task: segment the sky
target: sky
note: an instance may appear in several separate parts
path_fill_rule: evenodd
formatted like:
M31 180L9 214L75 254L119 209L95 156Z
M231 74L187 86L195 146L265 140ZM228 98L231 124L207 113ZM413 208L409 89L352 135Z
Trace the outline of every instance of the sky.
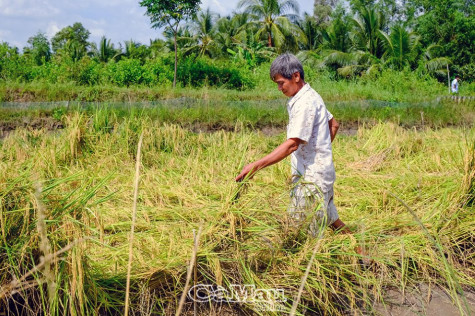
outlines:
M150 28L149 18L144 15L145 11L139 4L139 0L25 0L0 0L0 42L8 42L10 46L15 46L21 49L27 45L27 39L40 31L46 34L49 40L61 29L76 22L81 22L85 28L91 32L89 41L97 43L103 35L116 44L132 39L143 44L149 44L151 39L162 37L162 31ZM239 0L202 0L201 9L209 8L213 11L222 15L227 15L237 10L237 4ZM297 0L300 7L300 14L313 12L313 0Z

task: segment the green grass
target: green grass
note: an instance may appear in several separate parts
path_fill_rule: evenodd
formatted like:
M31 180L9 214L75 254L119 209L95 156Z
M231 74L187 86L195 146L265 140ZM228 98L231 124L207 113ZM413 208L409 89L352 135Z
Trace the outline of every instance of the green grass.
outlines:
M256 84L255 89L240 91L207 86L200 88L178 87L174 89L168 84L152 86L140 85L132 85L128 87L121 87L111 84L101 84L89 86L74 83L33 81L28 83L9 81L0 81L0 102L18 101L22 102L45 101L56 101L125 102L152 101L185 97L200 100L222 101L263 100L285 99L276 86L269 78L269 63L261 65L253 70L252 79ZM347 80L332 80L327 72L320 70L316 65L305 65L306 79L316 91L320 93L326 102L357 100L378 100L394 102L406 102L415 103L432 102L440 96L449 95L446 84L427 76L422 76L414 72L386 70L376 77L364 77ZM462 83L460 90L460 96L475 96L475 83Z
M207 116L200 112L177 110L176 118L158 119L175 112L166 107L160 110L90 108L86 111L70 111L61 116L66 128L55 133L42 129L18 129L0 141L1 278L0 284L4 285L23 274L40 260L39 239L34 192L35 182L43 187L41 198L46 208L48 237L55 251L82 237L91 237L65 254L64 259L53 265L57 292L51 302L40 286L21 291L15 297L30 298L30 306L57 314L63 311L68 314L122 313L124 305L129 232L131 223L134 169L138 138L143 131L142 166L132 268L132 307L136 312L148 306L158 313L173 313L183 288L186 269L193 245L193 230L203 225L198 255L198 282L228 286L232 284L253 284L260 288L281 288L288 300L281 308L289 311L316 241L309 238L294 240L296 232L289 228L287 217L289 162L285 161L259 172L242 193L237 204L231 202L237 187L233 180L243 161L251 161L269 152L285 138L284 133L268 137L258 130L247 129L233 108L235 124L241 127L234 132L195 133L176 124L179 120L194 122L194 115L213 121L223 107ZM324 310L330 314L343 314L345 310L371 312L373 301L383 301L387 288L406 289L421 283L436 284L446 289L463 310L462 294L451 290L475 286L473 242L475 218L473 211L473 172L475 135L473 128L405 129L390 121L367 127L360 126L355 136L337 136L333 146L337 174L335 201L342 219L355 233L351 236L326 231L303 292L299 311ZM358 244L363 246L375 262L367 271L360 267L354 248ZM271 116L283 120L284 114L279 105ZM414 210L418 220L393 195L398 197ZM252 303L239 307L250 312L257 309ZM41 272L34 275L38 281L43 277Z

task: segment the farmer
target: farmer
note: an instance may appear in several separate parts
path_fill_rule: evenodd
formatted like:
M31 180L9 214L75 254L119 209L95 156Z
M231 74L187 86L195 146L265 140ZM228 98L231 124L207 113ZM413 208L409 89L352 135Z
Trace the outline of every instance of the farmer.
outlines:
M287 127L287 139L272 152L263 158L245 166L235 180L240 181L247 177L251 177L259 170L276 163L291 155L291 164L293 188L291 194L291 200L288 210L291 221L294 225L309 224L309 232L316 237L321 237L326 226L346 233L350 232L339 218L333 199L333 186L335 179L335 171L333 163L331 143L338 129L338 123L327 110L321 97L305 80L303 67L299 60L292 54L282 54L273 61L270 70L270 77L277 85L279 90L290 98L287 104L289 123ZM357 252L362 255L361 250L358 246Z
M459 82L460 78L457 74L451 84L451 89L452 93L457 94L458 94L459 90Z

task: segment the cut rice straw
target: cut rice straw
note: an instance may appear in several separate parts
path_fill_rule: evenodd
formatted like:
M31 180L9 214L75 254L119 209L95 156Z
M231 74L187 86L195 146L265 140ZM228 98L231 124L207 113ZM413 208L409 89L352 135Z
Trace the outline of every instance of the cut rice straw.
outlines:
M51 253L43 257L39 264L36 265L30 270L19 278L12 281L7 285L3 287L0 293L0 299L2 299L10 294L13 294L20 289L26 290L24 289L35 286L39 283L36 281L29 282L26 279L35 273L43 269L47 264L51 265L60 259L60 255L68 251L78 244L91 238L86 237L74 241L56 252L55 253Z
M304 276L302 278L301 282L297 296L294 301L292 307L290 314L290 316L294 316L296 312L301 296L302 293L307 279L309 275L310 269L312 265L320 245L321 239L318 239L318 240L314 248L311 258L308 263L306 269Z
M138 190L140 175L141 154L141 150L143 138L143 131L140 136L137 150L136 163L136 167L134 183L134 197L133 204L132 221L130 234L129 245L129 254L127 270L126 293L124 312L124 315L127 316L128 314L129 304L130 282L131 272L131 268L133 256L133 245L135 224L136 220L137 208Z
M185 302L186 297L194 265L195 265L196 257L198 250L199 241L202 230L202 225L200 225L198 232L195 239L194 246L189 266L187 271L187 275L184 289L183 290L179 303L178 307L176 311L175 316L177 316L181 314L182 309Z
M446 269L446 276L448 285L452 293L452 298L455 300L461 316L465 314L470 315L470 308L466 299L466 297L453 268L450 264L445 256L445 254L441 244L431 235L429 231L418 217L413 209L408 206L404 201L397 196L391 192L387 192L396 199L408 210L425 233L427 237L440 253L440 257L443 262ZM464 304L465 310L463 308L459 298L459 294L461 296Z
M45 256L46 257L52 255L52 248L47 235L46 218L46 208L41 200L41 194L42 190L41 186L38 181L36 184L35 196L34 194L37 206L37 228L40 238L40 249L43 253L43 256L40 258L41 262L45 262L43 274L45 278L47 287L48 299L48 304L51 311L51 309L53 300L56 290L55 276L53 271L51 269L51 261L45 261ZM54 256L52 259L54 260Z

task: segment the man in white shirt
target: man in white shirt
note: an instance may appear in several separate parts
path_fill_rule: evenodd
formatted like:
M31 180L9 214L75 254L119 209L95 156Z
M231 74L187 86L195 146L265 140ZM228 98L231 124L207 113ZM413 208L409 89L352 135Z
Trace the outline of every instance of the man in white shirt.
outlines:
M304 81L304 73L302 65L296 57L290 54L283 54L273 61L270 71L271 79L278 85L278 89L290 98L287 105L289 117L289 123L287 127L287 139L272 152L263 158L244 167L242 171L234 180L238 181L252 177L257 171L280 161L290 155L294 187L291 193L291 202L289 206L289 215L294 224L301 225L305 223L309 223L309 231L315 236L320 237L325 227L329 225L334 229L341 230L346 233L350 232L339 218L336 208L333 202L333 186L335 179L335 171L333 163L331 142L336 133L338 126L332 115L328 112L320 95ZM362 254L361 250L358 246L357 253Z
M459 84L460 76L459 78L458 74L452 82L451 85L451 89L452 93L457 94L458 94L459 90Z

